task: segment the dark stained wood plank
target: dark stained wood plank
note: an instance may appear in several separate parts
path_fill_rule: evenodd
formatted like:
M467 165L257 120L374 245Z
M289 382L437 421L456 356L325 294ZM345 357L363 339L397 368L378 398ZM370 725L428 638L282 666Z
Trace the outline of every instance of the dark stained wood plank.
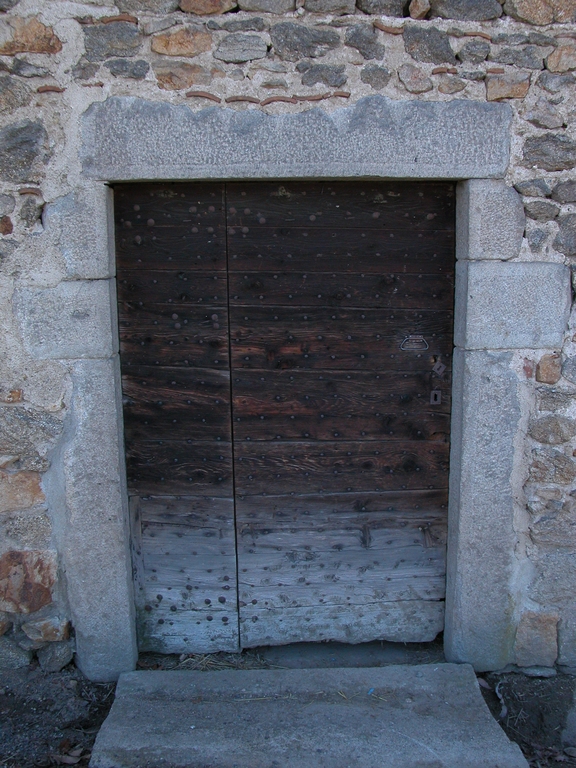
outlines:
M233 226L283 226L287 223L293 226L348 228L387 228L416 230L454 228L455 194L453 182L420 182L416 185L409 182L379 181L337 182L332 181L318 182L282 181L278 182L239 182L227 184L228 223Z
M151 305L167 304L177 308L187 305L221 305L227 303L227 277L225 272L197 272L186 270L122 269L119 274L117 285L118 300L122 306L126 302L135 307L146 308Z
M351 606L345 611L342 606L314 606L293 608L262 608L249 604L240 611L240 641L243 648L303 642L322 642L333 641L353 644L378 640L397 642L431 642L444 628L444 601L408 600L410 601L380 602L358 606Z
M251 230L244 232L239 228L228 228L229 268L234 271L272 271L279 270L304 272L308 270L325 272L380 273L384 270L390 273L419 273L435 274L453 272L454 238L452 232L402 232L347 230L303 229L282 227L274 229L267 227L265 231Z
M385 272L364 274L351 274L316 272L261 272L230 272L230 297L233 305L282 306L350 307L409 309L419 308L452 310L454 301L454 277L453 273L437 274L397 274Z
M379 374L353 371L347 374L337 371L328 374L309 371L236 371L233 376L234 430L235 440L309 439L314 440L346 440L362 438L366 440L448 440L450 411L449 381L445 372L443 382L432 371L411 374L391 372ZM441 386L447 395L438 406L430 406L430 392Z
M232 494L232 462L231 447L229 443L213 441L152 441L148 440L138 441L133 440L126 446L128 490L135 495L174 495L178 494L201 495L230 498Z
M273 310L266 307L231 308L231 335L233 368L272 369L325 369L386 371L391 370L430 370L439 358L444 363L452 351L452 314L444 311L324 309L320 308L298 309L280 307ZM402 343L409 335L422 334L429 346L428 350L401 350Z
M200 307L188 307L175 310L165 305L149 305L145 310L131 305L121 304L119 308L120 349L124 371L127 365L189 366L224 369L228 368L228 347L227 310L225 306Z
M425 528L432 524L438 531L438 525L446 526L448 493L446 489L425 490L401 491L330 494L293 494L282 496L267 495L246 497L240 495L236 498L243 503L238 505L237 513L238 525L252 526L257 530L283 524L292 524L298 530L303 527L314 528L330 525L368 525L372 527L402 528L408 526Z
M410 441L382 443L378 446L371 442L313 443L308 442L288 443L278 441L269 443L245 442L235 444L235 480L237 493L245 495L255 495L265 493L280 494L298 491L302 493L398 490L406 490L448 487L448 444Z
M188 224L199 217L203 221L215 225L222 221L224 213L224 185L219 182L185 182L121 183L114 185L115 216L119 222L146 223L151 218L155 220L155 224L174 227Z
M127 441L147 439L218 439L231 442L230 422L230 385L229 372L206 369L169 368L152 366L131 366L122 377L125 434Z
M179 525L200 530L205 528L223 530L225 536L233 536L234 526L234 511L233 500L219 497L199 496L188 497L184 496L173 497L169 496L152 496L138 499L139 513L143 524L157 524L175 526Z
M208 227L200 229L191 225L188 229L168 227L128 228L116 233L116 246L117 262L120 269L138 266L147 269L192 270L197 269L203 271L211 269L223 271L226 266L226 234L223 227L216 228Z

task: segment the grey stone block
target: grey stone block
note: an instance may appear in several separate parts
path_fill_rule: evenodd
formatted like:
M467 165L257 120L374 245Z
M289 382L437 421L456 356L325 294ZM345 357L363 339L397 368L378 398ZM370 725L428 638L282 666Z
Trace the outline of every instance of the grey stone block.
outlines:
M479 262L461 261L457 263L456 276L455 344L465 349L487 349L556 348L562 345L564 334L567 329L571 301L570 274L569 268L559 263L536 262Z
M553 243L554 248L564 254L570 257L576 256L576 214L567 214L559 218L559 231Z
M385 48L379 41L378 31L372 25L364 24L357 24L347 28L345 35L345 45L356 49L367 60L380 60L384 58Z
M78 187L71 193L45 205L44 209L43 220L46 233L57 243L66 265L66 274L69 279L95 279L112 277L115 273L112 197L112 190L103 184Z
M74 654L74 650L72 644L66 640L59 642L51 642L46 645L37 652L38 660L43 671L49 673L59 672L68 664L72 661Z
M252 11L276 14L281 15L285 13L289 13L295 10L295 0L239 0L238 5L241 10L246 11Z
M393 665L380 668L350 669L259 670L208 672L136 672L120 677L113 707L97 738L91 761L92 768L121 768L168 765L189 768L207 766L318 768L339 768L343 766L393 768L528 768L517 744L510 741L492 717L483 700L473 671L469 665L430 664L413 666Z
M304 57L320 57L340 46L341 42L339 35L333 29L324 29L310 28L294 22L282 22L271 27L270 37L274 51L284 60L295 61Z
M222 40L217 48L214 52L214 58L227 62L240 63L265 58L267 51L267 46L264 40L257 35L253 34L238 33L230 33Z
M355 0L305 0L304 8L310 12L326 14L328 13L341 15L342 14L351 14L355 12Z
M65 519L59 520L58 531L60 542L59 551L66 571L72 624L75 629L77 663L84 673L92 680L115 680L120 673L133 669L136 661L135 624L129 539L124 459L122 438L119 369L118 358L104 361L92 360L74 362L71 371L73 393L67 421L66 439L61 449L61 465L46 477L46 495L52 505L65 511Z
M21 668L28 665L31 661L32 655L31 651L20 648L17 644L7 637L2 636L0 639L0 670Z
M405 27L404 34L404 42L407 53L414 59L420 62L426 62L439 64L446 63L455 63L455 57L447 33L435 27L424 27L414 24L410 24Z
M446 658L450 661L471 663L479 671L500 669L512 661L515 628L514 619L514 579L516 536L514 529L514 495L513 476L515 444L520 427L521 413L518 378L511 368L512 354L503 352L467 351L456 349L454 357L454 379L451 454L445 643Z
M83 116L83 142L81 151L85 176L99 179L115 179L266 178L355 177L460 178L501 176L505 173L509 159L509 130L511 113L509 105L456 100L440 103L392 101L378 94L360 100L354 105L328 114L318 108L303 113L272 116L259 112L238 112L228 109L210 108L195 112L188 107L152 102L136 98L113 98L92 105Z
M502 181L487 179L473 179L460 183L457 187L457 231L456 258L477 260L490 259L506 260L516 257L520 252L525 225L525 216L522 202L517 192Z
M90 63L114 57L127 57L134 56L140 49L142 45L142 38L139 33L137 25L123 21L117 21L105 24L84 25L85 49L85 57Z
M525 165L542 169L548 171L559 171L573 168L576 164L576 142L561 134L546 134L542 136L529 137L525 143L523 156Z
M114 283L108 280L62 282L54 288L21 287L15 293L14 302L15 312L25 348L33 356L39 359L62 359L107 358L117 349L117 341L114 322L116 316L113 304Z
M497 18L502 15L502 8L498 0L431 0L431 6L432 14L448 19L479 21L489 20Z
M48 136L43 124L37 121L24 120L19 122L10 124L0 130L0 179L15 182L25 182L34 179L34 166L36 161L42 162L47 160L49 156L47 149L48 141Z

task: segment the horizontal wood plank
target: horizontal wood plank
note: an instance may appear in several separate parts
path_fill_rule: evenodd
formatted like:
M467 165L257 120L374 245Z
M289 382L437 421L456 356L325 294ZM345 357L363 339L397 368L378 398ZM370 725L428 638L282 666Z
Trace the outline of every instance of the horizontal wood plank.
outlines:
M442 631L444 622L444 601L412 600L351 606L347 611L341 606L315 606L294 608L263 608L247 605L240 610L240 639L242 647L251 647L287 644L297 642L320 642L333 641L354 644L376 640L396 642L430 642Z
M450 380L442 381L432 372L406 373L391 372L379 374L354 371L347 373L336 371L329 374L306 371L240 371L233 374L234 434L236 440L255 440L288 439L342 440L363 438L367 440L393 440L406 439L449 440ZM446 394L439 406L430 406L430 392L441 387Z
M189 366L224 369L228 368L228 351L227 310L225 306L199 307L191 307L176 311L163 305L151 305L144 309L120 305L119 310L120 350L124 371L127 364L134 365Z
M139 266L145 269L194 270L204 271L211 269L221 271L226 269L226 233L224 228L202 227L191 226L187 228L155 227L124 229L116 234L116 247L117 263L120 269Z
M234 227L283 226L288 222L294 226L321 227L383 228L404 229L413 231L454 227L455 205L454 183L444 182L419 182L417 186L409 182L379 181L336 182L332 181L283 181L279 182L239 182L227 184L227 222Z
M206 369L170 368L150 366L131 366L122 378L125 434L127 441L151 439L218 439L230 442L230 389L229 372Z
M239 651L239 641L237 613L229 611L203 610L199 611L190 609L174 613L163 607L151 612L140 610L137 615L137 628L139 651L165 654L235 652Z
M447 487L449 444L410 441L383 443L377 447L371 442L313 443L308 442L286 443L278 441L265 444L246 442L235 444L235 476L237 492L246 496L264 493L322 492L405 490Z
M453 273L454 235L450 232L399 232L372 230L334 230L279 227L275 229L268 228L264 231L228 228L229 265L232 271L305 271L367 273L423 273L430 274Z
M232 498L232 452L230 443L214 441L172 441L132 440L127 447L127 475L129 491L135 495L175 495L179 493Z
M208 306L217 305L224 306L227 302L227 272L208 271L140 269L122 269L119 273L117 284L118 299L121 306L145 309L152 305L170 305L176 311L187 305L197 305Z
M253 272L231 271L229 275L231 304L238 306L250 305L275 307L282 306L347 307L410 309L419 308L452 310L454 300L454 277L453 273L437 274L394 274L383 270L378 273L358 274L307 271L303 272ZM165 295L177 294L177 283L174 289L164 291ZM310 269L315 265L311 262Z
M234 529L234 504L233 499L227 498L204 496L149 496L138 499L139 515L143 523L152 523L167 524L171 526L179 525L196 529L211 528L216 528L229 531L231 536Z
M152 218L157 225L176 226L188 224L199 216L204 222L215 225L222 221L224 214L224 185L219 182L180 182L126 183L114 185L114 195L115 213L117 221L122 224L128 221L146 223Z

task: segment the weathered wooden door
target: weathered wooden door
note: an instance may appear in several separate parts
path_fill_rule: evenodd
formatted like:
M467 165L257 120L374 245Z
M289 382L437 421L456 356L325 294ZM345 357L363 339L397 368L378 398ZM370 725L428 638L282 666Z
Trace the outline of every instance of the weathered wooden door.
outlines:
M452 184L391 182L258 183L129 185L116 188L118 275L126 443L133 522L141 646L166 651L227 649L312 640L359 642L379 638L407 641L431 640L442 628L447 494L454 244L454 200Z

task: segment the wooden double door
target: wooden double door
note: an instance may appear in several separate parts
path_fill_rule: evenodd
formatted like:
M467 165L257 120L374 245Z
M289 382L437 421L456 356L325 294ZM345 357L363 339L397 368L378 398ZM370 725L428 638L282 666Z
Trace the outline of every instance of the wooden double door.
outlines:
M454 187L449 183L361 181L126 184L115 187L119 317L125 435L140 649L167 652L205 652L304 641L432 640L442 628L445 585L445 546L449 449L454 255Z

